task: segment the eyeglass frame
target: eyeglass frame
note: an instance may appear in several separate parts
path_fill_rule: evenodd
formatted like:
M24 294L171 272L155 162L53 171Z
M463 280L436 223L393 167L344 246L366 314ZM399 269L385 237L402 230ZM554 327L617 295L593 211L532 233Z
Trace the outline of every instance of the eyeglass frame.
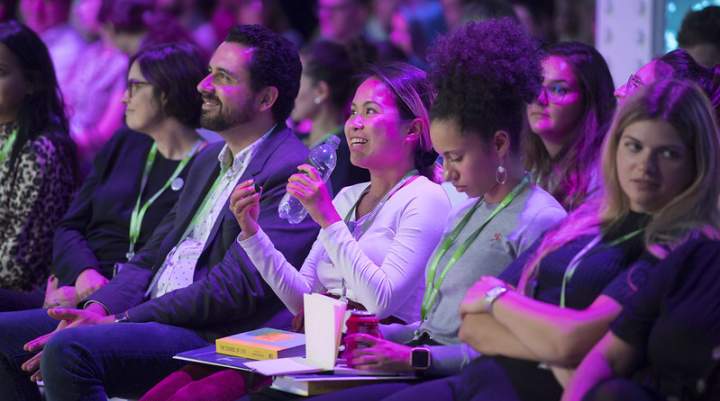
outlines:
M126 89L128 93L128 97L133 97L136 93L139 88L146 86L151 86L153 85L149 82L145 81L140 81L132 79L128 79L126 85Z
M549 85L542 84L540 87L540 90L538 94L538 99L544 94L548 102L555 103L561 102L569 93L578 91L578 89L572 87L566 84L567 86L562 88L566 91L562 95L555 94L554 95L550 89L550 86L558 86L562 84L558 82L554 82Z

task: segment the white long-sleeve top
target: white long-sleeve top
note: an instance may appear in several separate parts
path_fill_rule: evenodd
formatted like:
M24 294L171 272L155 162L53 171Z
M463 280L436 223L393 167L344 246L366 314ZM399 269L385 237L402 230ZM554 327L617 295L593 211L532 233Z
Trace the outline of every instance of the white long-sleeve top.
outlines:
M440 239L445 221L450 210L450 201L441 187L424 177L418 177L391 196L380 210L365 233L356 241L344 221L337 222L321 230L300 270L290 265L261 229L256 235L239 242L265 280L292 313L297 315L302 309L304 293L329 292L336 295L342 295L344 286L348 298L362 305L381 319L392 315L406 322L418 321L424 288L424 271L427 260ZM369 183L362 183L342 189L332 202L340 215L344 217L356 202ZM354 214L350 220L355 220Z

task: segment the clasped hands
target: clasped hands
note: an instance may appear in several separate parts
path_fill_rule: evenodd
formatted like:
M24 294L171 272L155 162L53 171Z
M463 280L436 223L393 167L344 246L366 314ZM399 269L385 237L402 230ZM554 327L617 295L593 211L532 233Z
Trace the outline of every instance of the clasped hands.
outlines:
M297 167L300 172L289 177L286 192L299 200L313 220L323 228L341 220L333 204L326 185L319 173L314 167L308 164L303 164ZM257 222L260 210L259 202L262 189L256 192L254 180L250 179L239 184L233 191L230 198L230 209L238 222L241 229L241 235L243 239L251 238L258 230Z
M109 280L97 271L91 268L87 268L81 272L75 282L75 286L59 286L59 281L57 277L52 274L48 279L45 294L43 308L64 307L73 307L109 282Z
M35 381L43 380L39 368L43 348L56 333L64 329L92 325L113 323L115 319L114 315L107 315L103 307L97 304L91 304L88 308L84 309L64 308L52 308L47 311L49 316L60 321L55 330L30 341L23 346L23 349L28 352L33 352L37 353L21 365L21 369L31 375L30 380Z

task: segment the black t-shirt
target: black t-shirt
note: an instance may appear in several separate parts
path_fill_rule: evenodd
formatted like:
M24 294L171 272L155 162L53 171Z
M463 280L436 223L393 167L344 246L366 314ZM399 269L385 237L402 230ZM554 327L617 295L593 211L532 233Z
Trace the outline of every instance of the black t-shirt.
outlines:
M645 364L650 374L646 383L661 393L678 395L696 386L698 379L706 377L717 361L713 361L712 350L720 344L720 241L699 238L690 240L670 254L665 260L656 266L656 271L647 282L629 301L616 321L612 323L610 331L645 355Z
M585 254L568 284L566 291L566 307L580 310L588 307L601 295L606 295L623 304L645 280L656 260L653 256L644 251L643 235L639 235L611 247L609 243L646 225L650 216L631 212L622 222L603 235L602 240ZM559 399L562 393L562 389L550 370L539 368L538 362L504 357L493 357L496 365L477 363L485 369L494 366L498 369L502 369L511 382L517 397L522 400L534 400L541 396L543 400ZM561 285L566 268L575 255L594 239L596 235L584 235L546 255L540 263L535 290L533 296L537 300L556 305L560 304ZM542 240L541 238L505 269L499 278L513 285L517 285L524 267L528 260L534 255ZM473 376L463 373L463 378L469 378ZM489 389L477 389L484 392Z

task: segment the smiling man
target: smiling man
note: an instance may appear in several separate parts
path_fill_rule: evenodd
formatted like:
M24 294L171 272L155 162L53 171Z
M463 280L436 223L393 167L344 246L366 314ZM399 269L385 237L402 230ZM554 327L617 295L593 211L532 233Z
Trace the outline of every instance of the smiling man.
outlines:
M37 389L20 369L23 360L22 371L35 372L40 364L48 400L104 400L107 396L137 397L162 378L183 365L171 359L174 354L210 344L215 338L262 325L282 307L236 241L241 231L228 207L229 195L237 184L252 179L263 187L259 222L288 260L299 266L318 232L310 219L291 227L277 217L277 204L284 194L287 179L307 157L307 150L284 123L290 112L298 90L301 68L297 52L289 41L263 27L254 25L235 27L211 58L208 75L197 85L203 97L202 125L219 133L227 143L211 145L197 156L176 206L158 227L146 247L120 268L116 276L78 309L49 310L49 318L42 310L26 314L0 314L0 332L13 334L0 338L0 394L15 395L15 399L38 399ZM42 358L29 353L42 350Z

